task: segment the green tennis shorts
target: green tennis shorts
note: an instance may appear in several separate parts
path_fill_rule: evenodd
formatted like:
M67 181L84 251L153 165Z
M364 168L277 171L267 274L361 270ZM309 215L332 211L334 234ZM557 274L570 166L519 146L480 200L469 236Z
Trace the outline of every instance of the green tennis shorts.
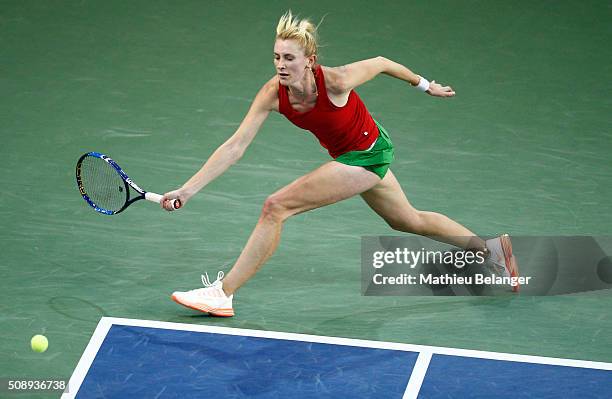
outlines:
M394 159L394 147L385 129L376 121L375 122L379 131L379 136L374 145L371 149L363 151L351 151L338 156L335 161L345 164L355 166L360 166L376 174L383 179L389 168L390 164Z

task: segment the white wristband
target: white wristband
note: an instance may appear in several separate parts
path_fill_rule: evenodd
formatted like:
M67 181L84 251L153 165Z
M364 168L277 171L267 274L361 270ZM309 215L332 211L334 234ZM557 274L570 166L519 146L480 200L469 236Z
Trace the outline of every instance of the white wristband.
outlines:
M420 76L420 79L418 84L415 88L421 91L426 92L428 89L429 91L430 83L427 79L423 78L425 77Z

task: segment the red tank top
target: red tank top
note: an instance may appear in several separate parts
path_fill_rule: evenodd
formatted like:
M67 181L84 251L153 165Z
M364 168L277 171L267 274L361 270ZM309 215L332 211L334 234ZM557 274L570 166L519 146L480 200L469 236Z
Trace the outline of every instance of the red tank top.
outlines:
M332 158L336 158L346 152L367 149L375 142L379 134L377 126L364 104L355 91L351 90L347 104L342 107L337 107L329 100L326 89L323 72L321 66L317 65L314 72L318 95L314 108L305 112L297 112L291 105L289 100L288 87L279 84L279 111L296 126L311 131L317 138L322 146L327 149Z

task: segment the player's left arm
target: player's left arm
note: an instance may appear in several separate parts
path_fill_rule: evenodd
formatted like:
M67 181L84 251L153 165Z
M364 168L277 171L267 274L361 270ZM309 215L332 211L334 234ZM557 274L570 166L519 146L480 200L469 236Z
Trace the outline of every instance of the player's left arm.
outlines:
M332 69L334 77L333 76L334 88L339 92L347 92L371 80L378 75L382 73L407 82L414 86L418 86L422 78L405 66L381 56L356 62ZM433 81L431 81L427 93L433 96L444 97L450 97L455 95L454 90L449 86L443 86Z

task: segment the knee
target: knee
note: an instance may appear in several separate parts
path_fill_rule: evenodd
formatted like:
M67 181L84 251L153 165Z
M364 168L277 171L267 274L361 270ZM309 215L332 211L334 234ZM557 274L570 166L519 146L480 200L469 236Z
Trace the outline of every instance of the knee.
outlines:
M282 197L276 194L272 194L265 200L263 205L261 217L265 219L277 221L283 221L290 216L288 209Z
M407 215L389 220L387 222L391 228L397 231L405 232L410 233L422 235L427 233L427 224L424 216L424 212L416 210Z

